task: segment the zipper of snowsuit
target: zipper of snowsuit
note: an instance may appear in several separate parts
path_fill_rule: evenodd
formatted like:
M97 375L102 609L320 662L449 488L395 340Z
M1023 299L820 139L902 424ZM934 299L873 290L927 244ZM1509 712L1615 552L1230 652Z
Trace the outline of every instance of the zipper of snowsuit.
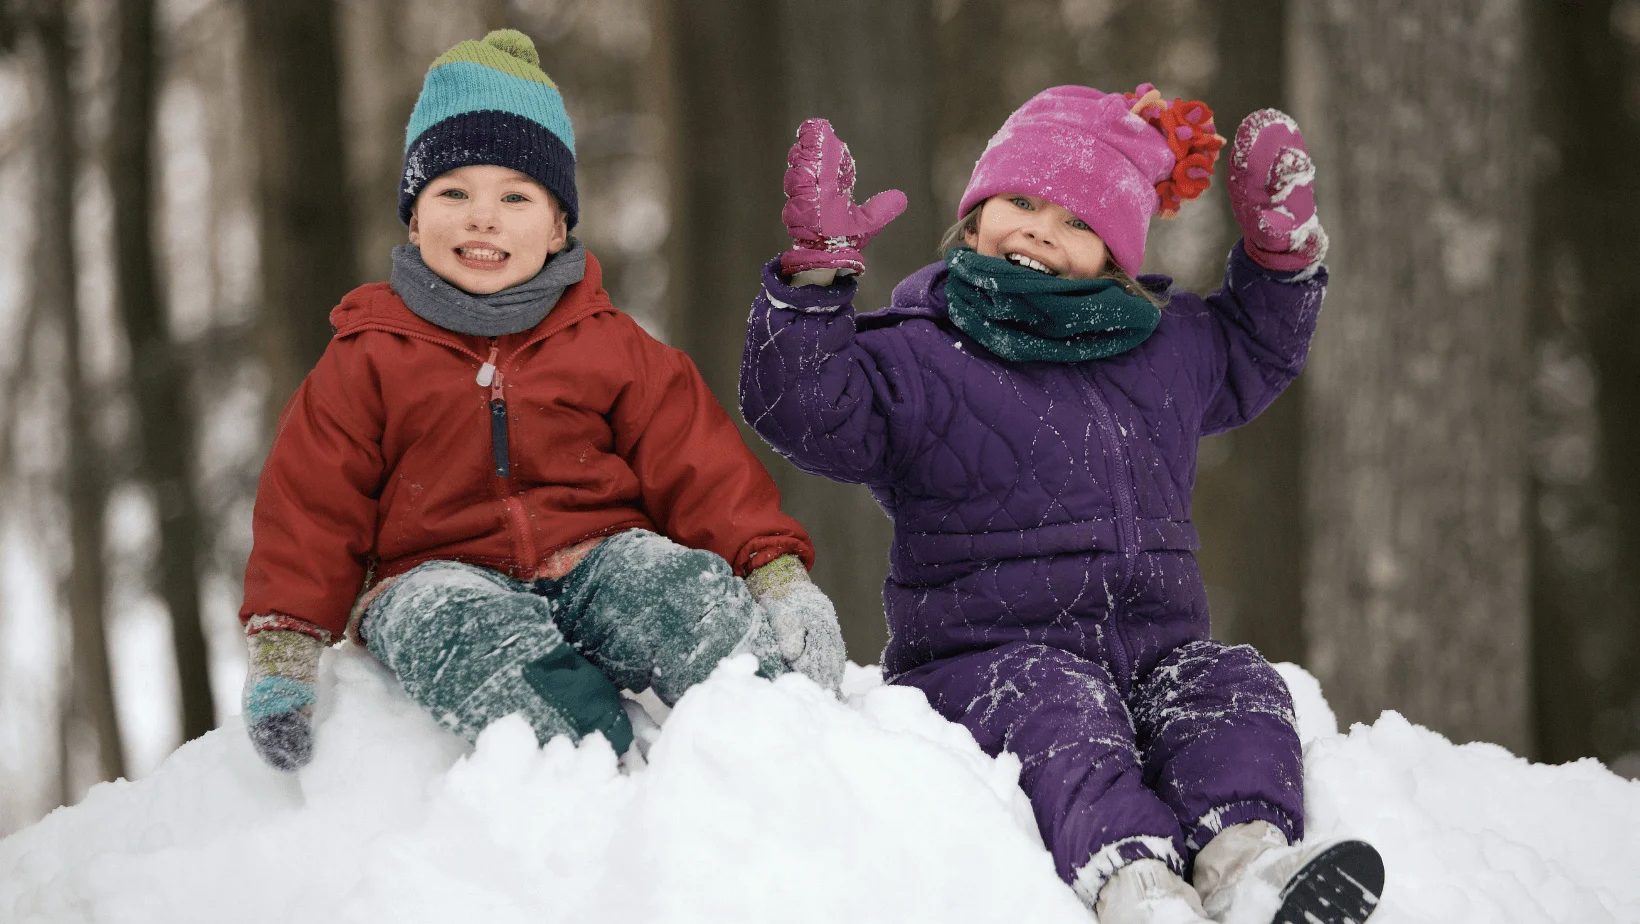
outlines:
M489 355L480 368L475 381L480 387L488 387L490 391L489 405L494 466L496 475L501 478L508 478L510 474L509 449L509 438L506 403L503 388L503 375L497 367L499 347L495 338L491 338Z
M1076 375L1079 386L1093 408L1096 423L1105 444L1111 451L1112 494L1116 507L1117 543L1122 562L1120 588L1125 590L1131 581L1137 547L1137 527L1125 445L1119 438L1118 431L1111 408L1083 370L1077 370ZM1132 684L1136 668L1119 625L1113 599L1109 616L1114 646L1122 673Z

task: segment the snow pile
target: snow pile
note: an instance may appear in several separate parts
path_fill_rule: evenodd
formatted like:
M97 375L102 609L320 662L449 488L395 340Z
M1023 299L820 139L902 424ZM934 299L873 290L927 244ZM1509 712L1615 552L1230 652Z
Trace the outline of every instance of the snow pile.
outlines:
M98 786L86 800L0 842L0 921L30 922L603 921L1088 922L1090 917L1055 875L1017 786L1018 761L984 757L964 730L939 719L916 691L880 685L874 671L851 667L841 704L796 674L771 683L753 676L750 658L732 660L678 703L643 764L622 768L601 737L574 748L561 739L540 750L517 716L488 729L471 753L406 700L380 666L347 646L326 655L315 762L294 778L267 769L254 757L237 720L179 750L143 781ZM1558 767L1532 765L1485 744L1457 747L1391 713L1342 737L1313 677L1283 664L1299 708L1306 755L1312 835L1364 835L1385 853L1389 884L1375 922L1640 922L1640 784L1621 780L1592 761Z

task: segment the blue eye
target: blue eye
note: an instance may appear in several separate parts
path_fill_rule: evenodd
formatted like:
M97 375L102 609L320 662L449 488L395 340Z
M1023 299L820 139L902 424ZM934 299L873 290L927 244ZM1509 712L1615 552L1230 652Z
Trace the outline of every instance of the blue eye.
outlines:
M524 202L530 201L524 196L517 193L511 193L504 196L502 201L507 203Z
M1033 207L1029 200L1024 197L1013 197L1009 201L1020 209L1027 210L1033 210Z
M1083 231L1091 231L1091 228L1084 222L1082 220L1073 218L1067 223L1075 229Z
M442 197L446 197L454 199L466 199L467 197L465 192L459 189L452 188L441 191L438 195Z

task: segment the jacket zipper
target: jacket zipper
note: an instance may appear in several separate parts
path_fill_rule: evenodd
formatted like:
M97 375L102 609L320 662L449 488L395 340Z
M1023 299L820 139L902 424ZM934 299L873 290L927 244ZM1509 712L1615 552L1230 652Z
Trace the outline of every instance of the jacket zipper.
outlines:
M492 340L488 357L477 374L476 383L482 387L488 387L490 391L489 403L492 441L492 451L496 475L501 478L510 477L507 410L503 388L503 375L497 367L498 345Z
M1109 406L1084 372L1078 370L1077 381L1093 408L1097 425L1106 446L1110 448L1112 455L1113 498L1117 509L1118 551L1122 558L1121 589L1125 589L1131 580L1137 548L1137 527L1128 472L1128 460ZM1134 668L1117 617L1113 599L1110 620L1115 652L1122 673L1131 684Z
M509 439L506 403L503 387L503 375L500 368L498 339L491 337L487 359L455 341L392 325L380 324L366 324L349 330L349 334L363 330L378 330L442 346L479 360L481 365L475 380L477 384L490 390L489 407L490 411L493 461L497 476L502 479L510 478ZM498 484L498 495L517 535L517 545L521 552L521 559L534 562L536 553L526 514L520 501L512 495L505 484ZM542 331L508 355L508 359L561 329L562 325ZM522 562L516 567L523 569Z
M504 375L497 366L499 349L497 341L492 338L488 357L481 367L475 380L479 386L488 388L490 392L489 404L494 468L496 476L504 481L510 477L508 413L503 387ZM498 485L498 492L515 535L517 552L514 576L520 577L536 566L536 552L526 513L520 500L503 483Z

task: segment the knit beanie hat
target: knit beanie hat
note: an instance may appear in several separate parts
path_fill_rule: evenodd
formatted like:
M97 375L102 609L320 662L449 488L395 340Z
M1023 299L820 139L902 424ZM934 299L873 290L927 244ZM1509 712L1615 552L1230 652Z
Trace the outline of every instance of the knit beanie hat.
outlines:
M1133 94L1109 94L1084 86L1057 86L1038 93L1009 116L982 153L958 206L959 219L994 194L1019 193L1041 197L1068 209L1099 235L1115 263L1130 275L1137 275L1143 262L1149 221L1154 214L1171 215L1182 199L1193 199L1206 189L1222 139L1215 134L1211 111L1201 102L1180 100L1148 107L1140 114L1130 112L1136 101L1153 87L1144 83Z
M539 58L531 39L517 30L505 29L491 32L481 41L462 41L432 62L406 130L405 163L400 185L399 216L408 225L416 196L431 180L454 169L474 165L497 165L523 172L556 195L567 214L568 227L574 229L578 218L573 130L558 88L539 67Z

